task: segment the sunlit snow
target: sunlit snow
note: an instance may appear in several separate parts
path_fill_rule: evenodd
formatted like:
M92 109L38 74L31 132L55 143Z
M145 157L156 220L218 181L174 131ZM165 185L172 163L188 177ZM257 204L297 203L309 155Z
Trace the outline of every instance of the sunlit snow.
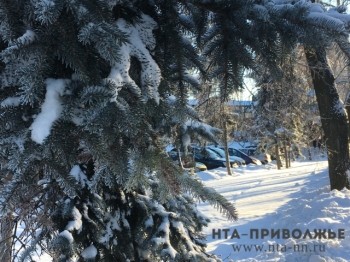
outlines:
M227 176L224 168L202 172L198 174L207 186L211 186L235 204L239 214L238 222L227 221L215 208L207 204L200 204L199 208L211 221L205 231L207 238L209 252L217 255L227 262L266 262L279 261L324 262L339 261L343 262L350 261L350 191L348 190L330 192L327 166L327 162L324 158L317 161L309 161L293 162L291 168L279 170L273 165L265 166L249 166L245 168L234 169L234 176ZM290 237L277 239L270 236L256 238L250 235L252 229L260 230L264 229L271 230L285 229L291 231L296 229L304 232L308 230L331 230L336 233L340 229L345 231L345 238L327 239L297 239ZM213 230L217 233L219 229L227 231L228 238L225 238L224 231L221 231L221 239L217 234L213 234ZM234 229L241 237L235 236L231 239ZM261 247L261 252L255 249Z

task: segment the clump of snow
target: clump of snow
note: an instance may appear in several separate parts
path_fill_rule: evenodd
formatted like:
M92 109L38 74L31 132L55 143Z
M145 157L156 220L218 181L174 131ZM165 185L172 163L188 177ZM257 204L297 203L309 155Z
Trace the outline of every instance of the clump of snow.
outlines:
M79 184L83 187L88 183L88 180L86 176L81 169L79 165L74 165L70 172L70 175L74 177Z
M184 133L182 136L182 146L183 144L184 148L188 148L189 145L190 147L191 142L191 138L189 133ZM183 127L184 131L185 129L186 131L187 127L185 124Z
M82 228L82 216L78 209L75 207L73 207L71 215L72 215L73 219L72 221L69 221L66 227L66 230L71 231L75 230L80 231Z
M90 246L83 250L83 253L82 251L81 255L85 260L89 259L93 259L96 258L97 254L97 250L95 246L92 243Z
M1 102L0 106L3 107L16 107L20 105L21 101L20 97L9 97L7 98Z
M310 24L319 25L321 21L322 22L326 23L327 21L327 25L332 26L332 28L331 29L338 32L344 32L345 30L345 26L343 22L339 19L331 16L327 14L324 11L323 13L317 12L310 12L307 16L307 20Z
M46 89L47 89L44 102L41 107L41 112L37 116L32 124L30 128L32 130L31 135L31 139L37 143L42 144L43 142L50 134L51 129L55 121L58 120L63 109L60 98L63 94L65 87L67 84L67 80L61 79L48 79L45 81L46 85Z
M5 50L9 51L13 49L17 49L22 45L27 45L33 42L34 42L35 38L36 38L36 34L31 30L26 30L26 32L21 36L13 41L14 42L9 43L9 47Z
M135 24L135 28L137 29L139 36L140 40L142 40L142 41L149 50L153 50L155 48L156 44L156 40L153 34L153 30L157 29L158 27L157 23L149 16L141 13L141 17L139 21Z
M307 96L311 97L315 97L316 96L315 91L314 89L310 89L307 93Z
M322 13L326 10L324 8L321 4L317 3L313 3L315 4L311 5L310 10L310 12Z
M133 88L133 91L143 95L145 100L149 98L153 99L159 104L159 99L158 88L161 78L161 74L158 66L151 55L149 50L155 49L155 39L152 31L157 27L157 23L148 15L142 14L140 20L135 26L122 19L118 19L117 24L118 28L127 34L128 43L122 43L120 50L120 59L118 59L111 69L110 74L108 78L113 80L118 87L120 87L126 84ZM142 92L133 79L129 76L130 62L131 56L136 57L141 64L141 78Z
M99 240L99 244L100 243L107 245L110 241L112 237L115 237L113 231L120 231L122 230L120 225L119 222L121 217L121 213L120 210L118 210L113 213L115 214L108 214L107 216L108 222L106 223L106 227ZM117 243L117 239L112 240L116 243Z
M73 243L74 241L74 239L72 235L68 230L65 230L63 231L58 235L65 238L69 241L69 243Z
M172 105L176 103L177 99L174 95L169 95L171 96L168 96L166 101L167 101L169 105Z
M24 144L24 138L22 137L17 137L15 138L14 138L13 142L14 140L14 142L17 146L20 152L23 153L24 149L25 149Z
M161 224L158 229L159 232L163 232L164 233L164 237L153 238L152 241L158 245L165 244L167 244L168 247L167 248L162 250L162 255L168 255L173 259L176 257L177 253L177 252L172 246L170 242L170 225L169 218L166 216L164 216Z
M155 224L154 223L152 216L150 216L144 223L146 228L151 227Z
M284 128L282 127L277 129L274 131L275 136L276 135L282 135L288 131Z

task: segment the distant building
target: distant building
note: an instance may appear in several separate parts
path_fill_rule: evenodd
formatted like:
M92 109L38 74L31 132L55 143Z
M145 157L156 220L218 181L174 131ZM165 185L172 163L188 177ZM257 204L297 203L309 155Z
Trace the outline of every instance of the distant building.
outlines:
M251 118L253 117L253 113L254 101L242 100L229 100L227 103L228 106L232 108L232 113L235 113L239 115L243 118ZM198 102L199 103L197 99L193 98L188 100L188 104L193 107L194 107L198 106Z
M242 117L246 119L248 118L252 118L253 116L253 112L254 102L252 101L243 101L235 100L231 100L228 102L228 106L232 107L233 114L234 113L238 114Z

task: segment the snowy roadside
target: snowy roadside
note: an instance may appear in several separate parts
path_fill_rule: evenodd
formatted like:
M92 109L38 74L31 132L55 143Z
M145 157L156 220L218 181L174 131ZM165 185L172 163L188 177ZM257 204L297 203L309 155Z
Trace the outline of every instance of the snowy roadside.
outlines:
M207 185L214 188L235 204L238 210L240 218L236 223L228 221L213 207L205 203L199 204L199 209L212 221L205 230L208 243L208 252L218 255L224 261L247 262L294 261L307 262L350 261L350 190L329 192L327 162L323 161L313 161L295 162L290 169L276 170L273 166L270 170L263 166L249 166L245 168L235 170L235 175L231 177L226 176L225 169L219 169L198 173L199 178Z

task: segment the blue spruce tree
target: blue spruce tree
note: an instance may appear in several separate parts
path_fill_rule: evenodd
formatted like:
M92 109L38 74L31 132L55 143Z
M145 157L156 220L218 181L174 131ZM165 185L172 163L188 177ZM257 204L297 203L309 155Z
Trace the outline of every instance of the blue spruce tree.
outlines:
M237 219L236 210L228 201L190 176L169 160L164 150L167 141L170 137L185 147L190 133L198 132L205 137L214 139L217 129L204 126L194 111L186 106L189 89L199 87L198 81L190 75L190 70L203 70L201 60L191 38L200 19L190 6L178 4L174 1L122 1L96 0L58 1L53 0L15 1L0 0L1 65L0 120L1 198L1 216L10 215L24 230L15 240L23 244L14 255L13 260L29 261L33 253L42 251L50 254L54 261L216 261L204 251L205 244L200 230L209 221L197 211L193 198L204 199L217 206L231 219Z
M329 158L331 187L338 190L350 185L345 173L349 166L348 158L346 113L333 110L341 107L325 57L325 48L333 41L350 58L348 38L349 19L342 7L327 10L313 1L271 0L193 0L187 1L157 0L0 0L0 180L1 219L20 225L23 230L16 239L21 244L12 259L20 261L30 260L33 253L40 250L49 253L55 261L216 261L205 252L201 231L208 221L197 212L193 198L210 201L232 220L237 218L236 209L221 196L201 184L169 160L164 150L167 141L171 140L184 151L194 133L213 140L219 131L203 124L195 111L186 105L189 92L200 88L199 80L191 76L191 71L205 75L208 81L215 77L219 82L221 100L225 101L231 91L241 88L243 72L247 69L254 75L267 74L267 80L281 77L283 73L277 61L300 44L304 45L315 85L319 83L318 101L330 152L341 152ZM337 134L329 127L342 126ZM331 123L328 116L335 116ZM327 85L320 85L327 79Z

